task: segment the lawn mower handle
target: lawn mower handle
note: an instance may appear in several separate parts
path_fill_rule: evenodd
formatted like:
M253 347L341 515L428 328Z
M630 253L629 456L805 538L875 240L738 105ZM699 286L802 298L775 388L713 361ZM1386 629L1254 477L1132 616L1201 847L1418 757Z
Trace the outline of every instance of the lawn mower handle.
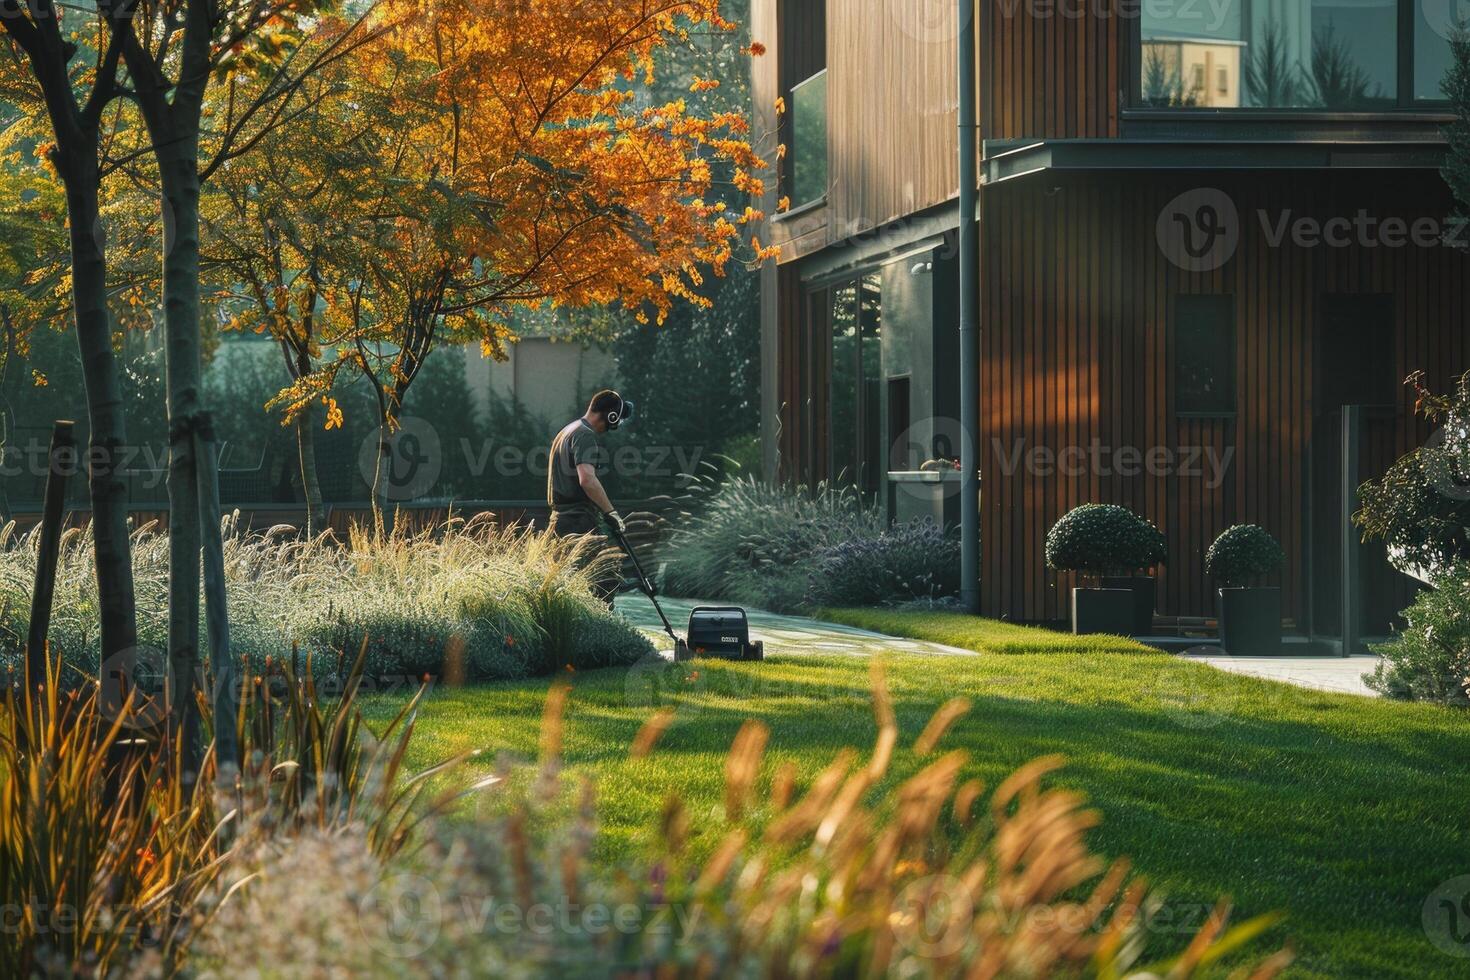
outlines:
M658 601L652 582L648 578L635 552L623 531L611 520L604 520L605 525L609 533L631 560L636 573L640 590L650 599L663 623L666 632L676 644L676 654L678 647L682 644Z

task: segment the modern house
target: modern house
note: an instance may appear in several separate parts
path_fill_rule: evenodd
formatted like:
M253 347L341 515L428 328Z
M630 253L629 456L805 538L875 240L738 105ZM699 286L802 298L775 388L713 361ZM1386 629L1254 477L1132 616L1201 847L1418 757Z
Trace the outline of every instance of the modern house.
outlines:
M1275 0L1223 5L977 0L979 195L980 281L979 364L958 362L958 13L947 0L753 0L752 35L768 47L753 69L757 119L786 146L763 237L782 248L762 294L767 469L787 481L851 481L887 504L893 514L953 513L958 481L914 472L926 461L958 455L961 372L978 374L982 613L1022 621L1063 621L1072 579L1048 571L1042 554L1045 532L1069 508L1091 501L1128 505L1166 530L1172 553L1160 576L1160 614L1180 621L1214 615L1203 556L1216 534L1234 523L1260 523L1282 540L1289 560L1279 579L1289 628L1327 643L1348 635L1384 633L1413 586L1351 532L1352 489L1425 438L1403 378L1421 369L1442 389L1470 366L1470 271L1470 235L1449 221L1454 202L1438 172L1445 150L1439 83L1450 61L1449 24L1431 23L1418 0Z

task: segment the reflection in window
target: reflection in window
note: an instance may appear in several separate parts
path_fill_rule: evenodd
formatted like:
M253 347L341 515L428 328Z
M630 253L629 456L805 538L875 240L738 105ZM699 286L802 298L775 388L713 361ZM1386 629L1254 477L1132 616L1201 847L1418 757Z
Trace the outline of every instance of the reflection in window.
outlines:
M1441 100L1446 97L1440 85L1452 64L1453 58L1449 40L1463 24L1458 16L1464 5L1445 0L1441 3L1420 2L1414 3L1414 98L1421 100Z
M832 358L830 397L832 462L831 473L834 480L843 483L853 482L857 469L857 411L859 386L858 377L858 318L856 285L848 285L833 291L831 318Z
M793 207L816 202L828 192L827 102L827 74L825 70L793 88L791 104L792 159L790 196Z
M1141 92L1144 104L1157 107L1252 108L1316 108L1342 111L1381 108L1397 102L1397 0L1261 0L1243 5L1143 4L1142 24Z
M881 338L881 274L871 274L832 291L832 360L830 388L832 475L835 480L875 494L879 489L888 463L884 457Z

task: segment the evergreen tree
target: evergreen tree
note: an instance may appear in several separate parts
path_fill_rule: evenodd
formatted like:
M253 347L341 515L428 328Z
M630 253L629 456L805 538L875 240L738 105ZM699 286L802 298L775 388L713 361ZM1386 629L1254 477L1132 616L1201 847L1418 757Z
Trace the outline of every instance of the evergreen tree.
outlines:
M1452 63L1441 86L1457 119L1445 129L1448 146L1445 165L1441 171L1457 202L1455 217L1470 221L1470 35L1461 29L1451 40ZM1455 235L1452 239L1463 244L1464 235Z

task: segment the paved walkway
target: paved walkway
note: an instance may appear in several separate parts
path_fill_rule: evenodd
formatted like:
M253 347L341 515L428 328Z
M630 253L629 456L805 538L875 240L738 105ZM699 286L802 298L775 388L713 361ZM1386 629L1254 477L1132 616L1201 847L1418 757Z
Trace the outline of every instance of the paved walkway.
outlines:
M788 616L756 611L749 613L752 639L765 642L767 654L825 654L865 656L886 652L956 656L975 656L975 652L926 641L900 638L798 616ZM1362 682L1362 675L1372 670L1379 659L1371 655L1347 658L1311 656L1235 657L1211 650L1181 654L1182 658L1195 660L1230 672L1284 682L1311 689L1370 696L1376 695ZM637 627L653 634L662 634L662 625L650 601L639 594L622 594L617 601L617 610ZM690 611L696 605L718 604L668 598L659 599L677 634L684 635Z
M1380 658L1369 654L1350 657L1315 656L1242 657L1229 655L1216 651L1195 653L1185 652L1182 657L1205 663L1230 672L1284 682L1311 689L1368 696L1378 696L1362 681L1362 676L1375 668Z
M900 638L802 617L780 615L759 611L749 613L752 640L764 642L766 654L815 654L867 656L883 652L926 654L949 656L976 656L975 652L926 641ZM617 610L634 625L646 631L662 635L663 627L650 601L645 596L624 594L617 598ZM659 597L660 601L676 632L682 637L687 627L690 609L698 605L716 605L720 604Z

